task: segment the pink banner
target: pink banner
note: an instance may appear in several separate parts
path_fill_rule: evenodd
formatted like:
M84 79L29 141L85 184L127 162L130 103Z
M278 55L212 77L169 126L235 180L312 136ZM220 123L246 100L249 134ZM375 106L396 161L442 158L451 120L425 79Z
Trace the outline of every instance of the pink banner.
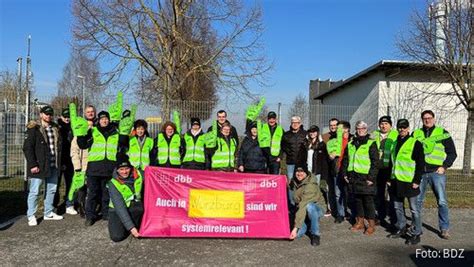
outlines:
M286 186L286 177L282 175L271 175L244 173L232 173L152 167L147 167L145 171L145 211L140 230L140 235L146 237L219 237L242 238L289 238L289 225Z

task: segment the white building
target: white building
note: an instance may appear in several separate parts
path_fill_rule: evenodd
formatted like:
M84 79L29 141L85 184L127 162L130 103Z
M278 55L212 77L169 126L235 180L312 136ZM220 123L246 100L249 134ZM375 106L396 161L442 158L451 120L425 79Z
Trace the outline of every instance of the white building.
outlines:
M430 109L434 111L438 124L450 132L455 143L458 157L454 164L453 168L462 168L466 128L467 112L459 103L457 97L453 93L452 86L445 77L429 65L403 61L389 61L383 60L346 79L338 81L324 80L310 80L309 94L310 98L310 122L327 130L328 120L333 117L349 121L353 126L358 119L368 122L370 132L377 128L378 118L384 115L391 115L395 127L397 119L408 118L412 130L421 126L421 119L420 114L423 110ZM473 167L474 159L471 159Z

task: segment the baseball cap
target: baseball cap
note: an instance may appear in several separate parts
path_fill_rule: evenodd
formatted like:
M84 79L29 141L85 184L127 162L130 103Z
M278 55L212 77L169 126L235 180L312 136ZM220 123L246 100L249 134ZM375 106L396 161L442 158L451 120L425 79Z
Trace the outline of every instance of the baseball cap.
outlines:
M69 108L64 108L62 111L61 115L65 118L70 118L70 113Z
M267 116L268 119L273 118L277 118L277 114L273 111L270 111Z
M318 126L314 125L312 125L308 130L308 132L319 132L320 130Z
M397 122L397 128L408 128L409 126L409 121L406 119L399 119Z
M49 115L54 115L54 111L52 107L48 105L45 106L40 109L40 113L43 113Z

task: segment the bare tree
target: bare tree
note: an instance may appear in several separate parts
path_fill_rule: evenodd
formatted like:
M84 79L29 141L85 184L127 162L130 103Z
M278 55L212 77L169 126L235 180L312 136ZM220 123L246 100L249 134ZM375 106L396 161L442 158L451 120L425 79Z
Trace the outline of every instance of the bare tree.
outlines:
M473 1L459 0L440 0L434 5L430 5L425 12L415 12L410 22L411 28L403 35L399 37L397 44L401 52L410 59L429 64L438 70L447 77L446 82L452 83L452 90L448 95L456 96L458 105L462 106L468 112L466 131L463 167L464 174L470 174L471 167L472 143L472 134L474 123L474 89L472 85L474 52L472 45L474 41L473 32Z
M290 121L292 116L297 116L301 117L303 123L307 122L307 121L309 114L309 104L308 100L304 94L300 93L294 99L288 112L288 117Z
M85 103L97 105L97 101L105 90L105 86L101 84L100 77L100 69L97 60L88 58L85 54L80 51L73 49L69 59L63 69L62 77L60 81L58 81L58 98L59 103L63 103L59 99L66 99L76 97L81 100L78 106L82 105L82 81L78 76L84 77Z
M24 106L26 99L26 92L22 88L18 88L19 84L18 83L17 75L9 70L5 70L0 72L0 94L1 96L0 100L2 104L8 104L7 109L14 110L15 104L18 100L18 103Z
M78 0L73 3L74 22L73 33L79 47L89 53L108 61L113 66L106 75L109 81L117 80L127 72L129 76L140 77L137 82L140 95L149 102L160 101L164 119L169 117L169 100L215 100L218 93L248 96L252 94L248 82L264 83L264 74L271 68L264 55L261 39L262 29L261 10L257 7L248 8L241 0L131 0L127 1L119 0L112 1Z

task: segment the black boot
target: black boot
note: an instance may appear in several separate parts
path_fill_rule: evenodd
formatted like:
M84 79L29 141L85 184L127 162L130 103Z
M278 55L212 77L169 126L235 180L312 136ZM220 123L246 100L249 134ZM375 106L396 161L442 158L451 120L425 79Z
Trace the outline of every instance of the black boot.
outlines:
M312 233L310 240L311 238L311 245L314 246L319 246L320 244L320 236L316 235L313 235Z
M414 236L409 236L406 241L405 244L410 245L415 245L419 243L420 243L421 240L420 235L412 235Z
M397 230L391 234L390 235L391 238L405 238L406 236L407 229L405 226L404 228L400 230L401 229Z

